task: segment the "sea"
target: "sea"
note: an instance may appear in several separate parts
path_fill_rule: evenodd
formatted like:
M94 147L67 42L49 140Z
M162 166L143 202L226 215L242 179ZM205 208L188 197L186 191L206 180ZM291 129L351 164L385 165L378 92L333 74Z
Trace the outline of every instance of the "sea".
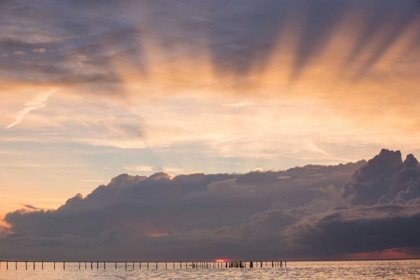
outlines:
M3 261L0 270L0 280L23 280L27 279L42 280L56 280L67 279L72 280L113 279L126 280L143 279L264 279L381 279L420 279L420 260L402 260L400 261L348 261L326 262L288 262L286 267L270 267L271 262L264 264L262 268L193 268L189 265L180 269L178 263L174 269L171 263L169 265L160 263L156 269L155 263L150 265L148 270L143 262L141 270L138 264L128 264L127 270L124 263L118 263L116 270L114 264L108 264L104 267L102 263L96 264L82 263L79 270L79 263L67 263L64 270L61 262L56 264L55 270L52 263L44 263L43 270L40 263L35 263L35 270L32 263L28 261L27 270L25 263L18 263L17 270L14 262L10 262L8 269Z

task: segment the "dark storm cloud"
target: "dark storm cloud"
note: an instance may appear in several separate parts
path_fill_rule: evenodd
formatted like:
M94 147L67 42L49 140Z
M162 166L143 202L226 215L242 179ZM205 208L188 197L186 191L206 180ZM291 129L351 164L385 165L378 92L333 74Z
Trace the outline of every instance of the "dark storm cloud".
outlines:
M142 176L121 175L115 178L106 186L100 186L84 199L80 194L68 200L65 205L56 210L39 211L19 210L6 215L5 221L11 225L12 234L5 239L6 243L35 248L61 246L69 246L72 241L77 246L84 244L93 248L108 235L109 230L114 228L112 238L122 244L119 250L140 243L142 247L159 242L158 248L150 247L151 252L162 249L166 241L178 246L177 240L194 236L201 241L204 233L213 237L217 242L228 243L231 238L224 235L220 237L220 233L228 229L237 234L239 239L251 240L249 242L259 242L259 236L277 236L277 231L303 216L315 213L320 209L325 210L336 205L326 190L331 187L334 191L350 178L351 174L365 162L335 166L310 166L275 172L253 172L245 174L219 174L211 175L199 174L181 175L171 178L168 174L161 172L148 177ZM270 225L264 220L275 218L282 220L281 225ZM154 239L150 237L163 234L170 236Z
M328 255L351 254L363 252L370 252L396 248L420 247L420 240L418 237L420 233L420 205L411 206L395 205L379 205L370 207L358 207L347 210L330 211L325 213L306 217L296 224L291 226L287 230L287 234L293 242L295 248L311 255Z
M109 184L100 186L85 198L78 194L56 210L23 209L7 214L4 219L11 228L2 230L4 238L0 239L1 252L11 258L27 258L52 259L57 257L71 259L134 259L138 260L199 259L212 259L222 257L235 259L333 257L357 253L396 249L415 255L420 245L418 240L420 216L419 164L413 155L408 155L405 161L401 161L401 152L384 150L373 159L352 164L329 166L310 165L282 171L256 171L244 174L219 174L207 175L200 173L178 175L173 177L161 171L150 176L136 176L125 174L113 178Z
M420 186L420 165L413 155L408 155L405 161L402 161L400 151L390 151L384 149L376 156L354 174L349 182L344 187L342 191L342 196L350 201L351 205L373 205L379 202L386 203L390 201L401 191L405 191L411 186L418 189Z
M32 226L33 221L37 220L41 223L37 230L32 230L33 234L42 234L48 227L49 235L69 233L80 235L93 236L125 219L135 221L139 224L138 233L145 234L156 232L165 233L169 231L177 232L195 229L239 224L247 221L250 216L256 213L264 211L277 201L286 202L292 206L306 204L315 198L326 197L325 193L319 190L320 187L325 188L331 185L339 186L347 180L352 171L361 164L332 167L319 167L319 170L312 169L311 174L294 176L288 180L278 179L263 180L264 177L283 176L289 172L285 171L261 173L254 172L243 175L229 174L208 175L200 174L180 175L173 178L163 172L155 174L149 177L140 176L122 175L116 177L106 186L100 186L84 199L79 194L66 202L67 203L55 211L26 212L18 211L7 215L5 220L14 226L15 232L26 231ZM322 176L312 176L330 168L336 171ZM253 173L258 173L260 182L251 179ZM51 229L52 224L56 225L55 229ZM77 223L81 227L73 227ZM48 225L42 226L45 221ZM123 229L125 224L120 225Z

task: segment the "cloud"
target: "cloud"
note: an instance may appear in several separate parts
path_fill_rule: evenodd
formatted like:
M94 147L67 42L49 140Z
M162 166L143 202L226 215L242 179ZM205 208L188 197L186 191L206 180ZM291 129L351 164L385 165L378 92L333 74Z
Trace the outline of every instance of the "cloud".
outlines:
M203 247L215 243L232 247L231 243L262 242L264 236L274 238L287 226L304 216L328 209L335 205L328 194L320 189L334 184L338 189L364 161L359 163L336 166L312 166L296 168L284 171L252 172L244 174L209 174L197 173L172 176L164 172L159 172L149 176L136 176L123 174L113 178L109 184L100 186L85 197L79 194L70 199L62 206L56 210L19 210L6 215L5 220L11 227L12 234L7 236L1 247L6 243L10 246L28 246L37 250L43 248L70 248L73 241L76 247L87 243L93 255L98 255L97 239L103 240L104 232L110 231L119 233L113 236L117 245L104 246L109 250L122 257L122 250L139 257L165 250L169 255L176 253L171 249L186 246L183 250L188 255L194 255L194 249L204 240ZM217 253L210 250L203 253L202 257L211 257ZM279 224L270 224L268 216L275 218ZM286 210L277 209L282 202L287 204ZM142 253L134 253L138 246L143 247ZM70 255L81 256L76 252L71 251ZM324 176L311 176L322 172ZM234 252L239 255L238 245ZM287 176L288 180L278 179ZM50 254L47 249L43 254ZM198 242L194 246L194 238Z
M210 174L196 173L173 176L163 171L148 176L120 175L114 178L106 185L101 185L85 197L79 193L56 210L22 209L7 214L4 219L10 227L0 241L0 250L14 258L24 257L18 252L29 252L31 258L52 258L64 251L69 258L126 259L178 259L180 255L184 260L217 258L221 256L234 259L253 258L337 258L372 253L379 254L397 250L406 256L418 254L420 246L418 239L420 216L420 193L417 188L418 162L411 154L402 163L400 151L383 150L370 161L332 166L310 165L282 171L254 171L243 174ZM368 206L357 206L357 203L377 201L382 193L389 195L396 192L386 204L375 204ZM349 187L356 195L349 201L342 198L339 192L348 192ZM394 178L386 189L378 185L383 182L388 182L388 177Z
M38 109L46 106L49 98L52 94L58 91L58 89L53 89L51 90L46 92L38 95L30 101L26 103L24 108L20 111L17 114L15 121L10 124L5 129L9 129L18 124L24 119L27 114L36 109Z
M42 210L39 208L29 204L26 204L22 206L24 206L24 207L29 209L32 210Z
M375 205L377 206L363 207L360 206L352 209L340 210L335 210L324 213L306 217L296 224L289 227L286 233L291 240L294 248L317 256L330 255L351 254L363 252L383 251L387 249L400 248L411 248L420 247L420 240L417 238L420 233L420 206L388 205Z
M257 1L196 1L176 1L131 2L109 1L101 4L101 18L97 12L96 1L89 3L63 1L57 4L22 1L17 9L7 0L0 12L5 26L0 33L0 53L10 54L0 62L1 92L11 104L17 102L24 88L41 87L46 88L57 87L62 89L58 106L50 111L60 118L37 115L38 122L31 127L45 133L29 133L9 138L41 142L72 142L123 148L140 148L145 146L142 136L150 136L147 141L151 148L162 147L175 150L178 145L202 145L205 156L267 158L274 159L285 158L283 168L310 162L333 163L356 160L354 152L369 145L374 148L360 156L371 155L381 146L416 145L418 102L407 102L416 98L418 65L415 59L409 59L401 53L416 54L418 16L414 11L416 2L409 0L400 3L390 0L357 1L347 0ZM368 65L357 85L351 79L382 45L386 44L385 50ZM304 152L305 139L327 153ZM335 150L348 155L339 157L327 148L333 143L341 143ZM352 63L349 67L342 66L349 55ZM363 46L351 56L353 45L359 45ZM14 56L13 51L24 51L26 55ZM130 117L120 118L120 112L131 113ZM46 125L55 132L45 134ZM46 49L42 55L33 51ZM71 133L76 126L81 133ZM87 109L81 113L81 102ZM389 136L400 134L400 140ZM290 85L290 75L296 78ZM406 97L401 99L401 89ZM4 108L14 108L5 103ZM378 110L383 106L390 110Z
M20 92L35 88L63 88L60 104L38 118L52 128L26 134L13 128L33 110L45 107L51 94L42 94L26 104L11 123L1 124L9 129L5 141L69 142L137 149L152 147L158 155L171 153L175 157L188 151L186 162L194 167L199 161L225 172L216 160L257 159L262 161L246 170L259 166L269 169L278 163L287 166L311 162L336 163L367 155L382 145L416 147L418 135L418 64L415 58L418 47L418 1L373 0L357 1L304 0L300 1L267 0L215 1L166 0L127 2L111 1L62 1L54 3L23 1L16 5L10 1L1 2L0 59L1 93L8 102L22 104ZM301 214L292 223L313 214L312 205L339 207L373 206L378 203L411 205L417 203L418 168L381 157L367 164L348 181L354 170L353 166L295 168L286 171L252 172L244 174L185 174L174 177L162 171L150 176L122 176L85 198L77 196L59 210L35 214L20 212L7 217L17 233L27 236L33 231L27 242L33 244L69 244L74 241L80 244L95 244L92 240L110 231L124 243L138 241L143 245L167 241L177 247L176 238L188 242L188 237L214 236L215 248L234 248L239 255L247 240L243 228L257 228L268 223L249 221L250 217L279 220L279 236L287 223L290 208ZM152 156L154 162L138 166L125 165L130 171L149 172L160 169L176 173L194 169L169 162L170 169ZM251 234L253 242L268 250L269 246L258 238L259 234ZM44 231L31 224L28 217L39 219ZM203 160L189 160L199 154ZM151 237L173 233L155 240ZM146 126L138 125L144 116ZM61 220L75 225L68 228ZM267 106L259 101L270 99ZM84 215L78 217L77 206Z
M0 70L16 71L14 77L26 82L31 75L62 85L75 85L81 83L92 83L99 87L98 81L120 85L130 74L128 69L117 69L119 65L131 65L132 74L146 80L165 77L153 77L157 65L168 68L169 73L179 57L188 57L194 62L201 62L207 57L219 82L229 80L234 86L247 85L260 75L279 51L285 51L292 59L285 69L295 81L322 56L334 40L349 35L349 51L339 46L338 53L348 53L342 68L347 72L356 61L356 77L368 76L369 72L418 20L418 1L408 0L400 3L390 0L354 1L304 0L298 2L263 0L257 4L251 0L226 2L222 1L198 2L184 0L175 2L165 0L151 3L146 1L125 3L118 1L108 1L101 6L101 17L96 16L96 0L89 4L64 1L56 5L23 1L18 10L9 2L5 3L1 13L5 28L0 34L0 51L27 53L24 58L3 61ZM276 76L281 76L283 69L277 68ZM160 49L164 55L155 59ZM125 89L119 88L118 93L124 93ZM354 17L358 18L358 24L354 24ZM40 72L35 68L43 69L45 73ZM106 88L102 88L99 92L104 92ZM148 49L153 44L154 50Z
M250 106L254 105L253 104L252 102L239 102L239 103L223 104L223 106L237 108L245 107Z
M46 51L46 49L44 48L40 48L38 49L34 49L33 52L36 53L45 53Z
M403 163L400 151L391 151L383 149L380 153L372 159L364 166L353 175L351 180L345 185L342 191L342 197L347 198L352 205L372 205L377 204L380 200L384 203L391 201L398 194L402 195L401 191L404 192L410 187L417 188L420 186L420 166L413 155L408 155Z
M151 165L137 165L135 166L126 166L123 168L130 171L143 172L150 172L155 170L155 167Z

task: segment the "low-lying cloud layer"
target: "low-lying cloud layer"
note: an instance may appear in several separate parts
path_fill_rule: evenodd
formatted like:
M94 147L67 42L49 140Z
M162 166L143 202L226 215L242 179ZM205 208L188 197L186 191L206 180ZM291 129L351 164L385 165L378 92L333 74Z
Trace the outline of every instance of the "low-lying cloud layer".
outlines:
M10 226L10 234L0 240L1 258L120 259L195 259L234 258L323 258L386 250L401 250L408 254L416 254L420 245L417 237L420 232L419 179L420 166L411 154L403 163L400 152L382 150L380 154L368 162L362 161L345 165L329 166L310 165L282 171L264 171L258 170L244 174L219 174L207 175L199 173L172 176L164 172L159 172L149 176L136 176L123 174L113 178L109 184L100 186L84 198L79 193L56 210L40 210L33 206L7 214L4 219Z

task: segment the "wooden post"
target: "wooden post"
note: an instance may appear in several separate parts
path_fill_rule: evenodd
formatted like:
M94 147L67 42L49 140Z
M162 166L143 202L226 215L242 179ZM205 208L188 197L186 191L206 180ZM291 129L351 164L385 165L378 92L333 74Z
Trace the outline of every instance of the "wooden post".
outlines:
M125 270L127 270L127 262L125 262Z
M17 271L17 262L15 262L15 268Z
M175 262L173 262L173 269L175 269Z
M81 268L81 263L79 261L79 271Z
M87 262L85 262L85 269L87 269Z
M33 270L35 270L35 262L33 262Z
M103 265L104 263L104 271L106 268L106 263L104 261Z
M117 262L115 262L115 269L117 269Z
M156 262L156 269L158 269L158 262Z
M53 261L54 265L54 271L56 268L55 261L54 263Z
M97 260L97 271L99 268L99 262Z
M147 262L147 269L149 269L149 262Z
M134 261L133 264L133 269L135 269L134 265Z
M63 262L63 268L65 271L65 262Z
M91 260L91 270L93 270L93 262Z
M142 267L142 263L140 261L139 263L139 269L143 268Z
M27 271L27 260L25 263L26 269Z
M6 263L7 271L8 269L8 260Z

